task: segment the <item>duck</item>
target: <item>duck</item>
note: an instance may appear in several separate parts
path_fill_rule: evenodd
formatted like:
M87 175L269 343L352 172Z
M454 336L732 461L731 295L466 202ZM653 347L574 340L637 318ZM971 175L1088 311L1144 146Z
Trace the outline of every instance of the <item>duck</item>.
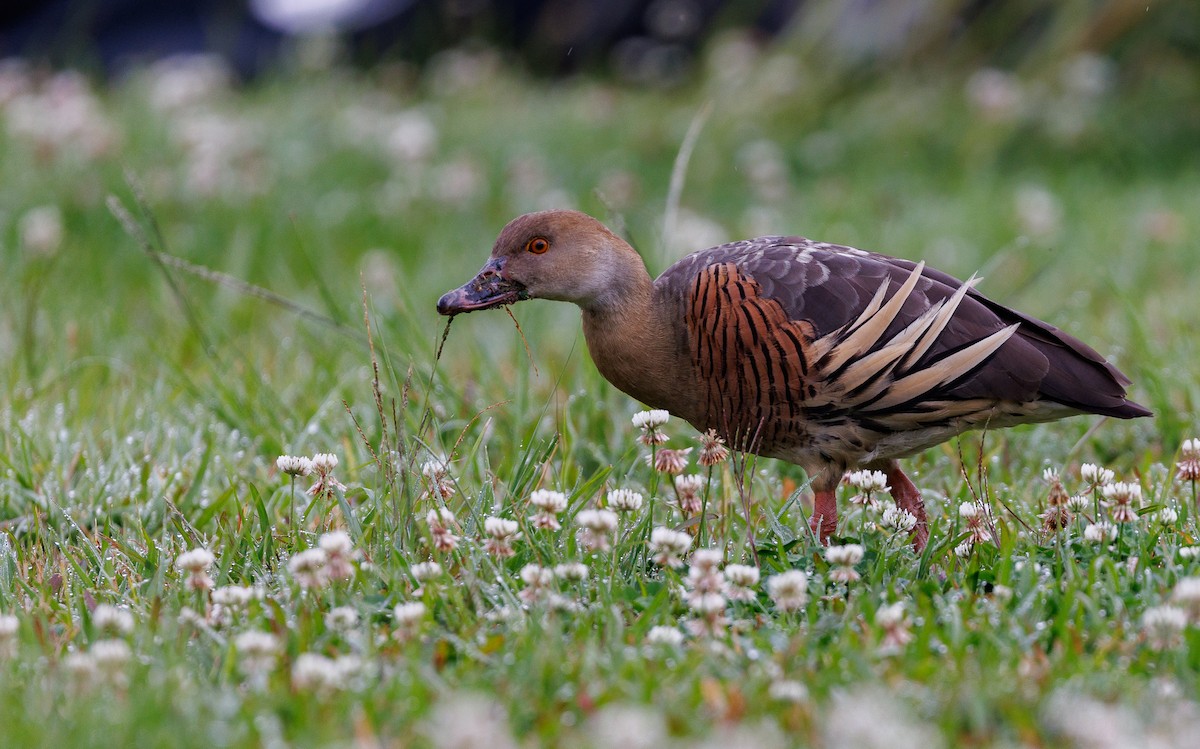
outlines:
M924 550L929 538L928 518L921 494L898 462L972 429L994 429L1091 413L1124 419L1151 416L1151 411L1126 397L1131 380L1087 344L1050 324L993 301L976 290L979 277L962 281L919 262L797 236L762 236L693 251L652 280L638 251L596 218L576 210L549 210L520 215L502 228L483 267L472 280L440 297L436 310L446 317L538 299L573 303L580 308L584 337L594 364L608 382L638 402L677 416L705 434L711 429L733 449L797 464L805 471L814 500L808 522L817 541L828 546L837 529L836 489L849 470L882 471L895 504L916 519L909 536L914 549Z

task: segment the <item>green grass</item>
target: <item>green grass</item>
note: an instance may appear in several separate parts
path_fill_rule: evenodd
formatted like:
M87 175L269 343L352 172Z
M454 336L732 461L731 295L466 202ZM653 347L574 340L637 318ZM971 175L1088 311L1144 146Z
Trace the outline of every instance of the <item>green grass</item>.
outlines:
M681 746L708 742L851 747L888 746L964 746L1185 745L1200 721L1200 627L1160 650L1143 631L1143 612L1168 601L1179 579L1200 575L1200 561L1177 552L1198 542L1193 488L1174 479L1179 444L1197 433L1196 339L1200 181L1193 151L1200 81L1171 67L1158 77L1119 68L1111 89L1095 98L1073 99L1053 65L1021 74L1034 105L1011 121L989 121L969 105L964 73L907 72L850 86L803 57L778 50L757 61L741 81L717 73L682 91L643 91L590 80L531 81L505 67L478 69L475 84L448 88L430 77L326 71L211 93L169 112L152 104L150 76L135 77L94 98L108 143L91 155L10 125L32 98L4 103L0 153L0 612L16 615L15 651L0 661L0 743L15 746L444 745L473 725L495 745L634 745L663 734ZM730 563L758 563L764 578L795 567L810 572L809 601L799 613L779 612L760 583L755 599L728 605L729 626L674 647L646 644L652 626L688 628L679 572L646 562L649 525L681 525L665 481L648 469L630 417L641 407L603 382L589 361L573 308L539 301L512 309L530 349L504 313L457 318L436 361L445 323L433 311L438 295L474 275L502 224L517 213L564 200L622 226L657 272L678 256L661 235L672 162L688 127L706 100L714 104L690 162L676 242L701 233L701 216L731 239L757 232L798 233L917 259L963 277L982 270L985 293L1073 332L1115 358L1156 418L1100 425L1087 418L966 437L908 461L931 509L933 544L922 558L843 504L842 539L864 545L860 581L838 584L806 531L803 472L768 459L718 466L711 482L712 536ZM1080 464L1093 461L1142 486L1147 513L1171 506L1179 518L1158 526L1146 514L1110 543L1085 542L1081 517L1058 535L1040 532L1050 466L1078 493ZM623 524L612 552L588 553L570 520L607 488L631 487L657 499ZM349 530L359 557L354 578L301 591L287 561L333 528ZM291 525L292 484L274 468L279 454L336 453L344 492L306 504L300 526ZM173 564L195 546L212 550L215 585L256 585L262 597L221 617ZM452 553L434 551L425 515L436 503L421 467L435 454L450 457L448 497L462 542ZM326 322L149 259L146 246L275 292ZM559 599L525 602L522 566L587 562L585 583L554 582ZM999 541L961 559L959 505L978 496L994 515ZM340 684L324 689L296 685L293 668L303 653L346 658ZM244 631L272 632L281 648L274 666L255 680L234 643ZM569 495L560 533L529 527L528 495L538 487ZM482 520L492 514L522 522L513 558L497 559L483 551ZM32 209L50 205L60 211L63 239L38 250L22 232ZM117 636L133 655L110 674L84 674L95 642ZM913 640L886 650L879 610L903 601ZM414 128L430 127L436 139L411 159L388 154L387 138ZM101 633L92 615L98 603L125 607L136 619L129 633ZM394 606L419 599L427 608L414 637L395 638ZM447 574L418 593L411 566L433 558ZM359 622L343 632L325 618L337 606L354 609ZM1052 203L1040 233L1017 203ZM1080 107L1082 129L1064 136L1053 117ZM670 448L695 445L692 429L672 421ZM112 195L139 228L130 233L106 205ZM804 685L798 701L778 699L781 681ZM1091 729L1117 743L1086 744Z

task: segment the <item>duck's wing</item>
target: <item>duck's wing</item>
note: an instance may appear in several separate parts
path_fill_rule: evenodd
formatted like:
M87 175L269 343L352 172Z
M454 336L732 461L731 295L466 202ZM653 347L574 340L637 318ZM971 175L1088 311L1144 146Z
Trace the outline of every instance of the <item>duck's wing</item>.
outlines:
M677 293L710 411L728 422L735 413L739 430L771 429L771 423L800 423L848 417L889 431L926 428L1004 404L1010 406L1008 423L1065 415L1074 410L1129 418L1150 413L1124 397L1129 380L1087 345L1052 326L995 303L974 290L975 278L964 282L918 263L797 237L763 237L695 252L666 271L656 283L666 291Z

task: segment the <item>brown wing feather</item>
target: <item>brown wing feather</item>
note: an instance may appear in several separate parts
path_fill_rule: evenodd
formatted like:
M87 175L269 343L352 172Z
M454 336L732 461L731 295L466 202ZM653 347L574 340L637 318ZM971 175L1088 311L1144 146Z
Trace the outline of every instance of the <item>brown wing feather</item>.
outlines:
M717 427L740 447L765 444L797 443L803 440L804 422L801 411L809 379L808 347L812 340L811 324L790 320L778 301L763 297L759 285L730 261L703 267L693 280L685 316L705 405L702 420L706 426Z

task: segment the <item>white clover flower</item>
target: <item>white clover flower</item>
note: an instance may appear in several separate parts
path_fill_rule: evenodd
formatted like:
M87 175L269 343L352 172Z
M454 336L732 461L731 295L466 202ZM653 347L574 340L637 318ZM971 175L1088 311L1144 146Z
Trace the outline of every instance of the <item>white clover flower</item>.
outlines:
M539 489L532 492L530 496L530 503L535 506L543 510L556 514L560 513L566 509L568 503L565 493L559 491Z
M449 465L447 460L438 456L434 456L422 462L421 471L424 476L433 480L437 480L447 475L449 471Z
M656 409L647 411L641 411L634 415L632 419L633 425L642 431L639 440L643 444L650 446L664 444L667 440L667 436L660 430L669 420L669 411Z
M485 551L499 557L504 558L514 556L515 552L511 544L519 535L519 524L515 521L498 517L490 516L484 520L484 531L488 538L485 543Z
M392 610L392 617L396 623L402 627L411 627L415 624L419 624L425 620L425 605L418 601L408 601L408 603L398 604Z
M669 411L661 409L639 411L632 418L632 422L635 427L641 429L658 428L668 423L670 416Z
M729 564L724 570L727 581L732 584L744 587L752 587L758 584L760 577L760 572L758 567L748 565L734 564Z
M974 540L967 538L955 547L954 552L955 555L960 558L967 558L972 554L974 547Z
M532 603L544 597L554 580L554 570L550 568L531 563L524 566L520 571L520 577L526 586L519 594L523 601Z
M529 745L524 735L520 743L514 738L508 717L508 712L498 696L464 691L446 691L434 702L427 719L421 723L425 741L420 745L443 749L515 749Z
M211 595L213 604L238 609L248 606L251 601L262 597L262 590L247 586L227 585L213 590Z
M847 544L845 545L837 545L826 547L824 555L827 562L834 565L843 566L853 566L862 561L864 554L864 550L862 546L858 544Z
M1147 609L1144 613L1142 619L1142 629L1151 647L1156 650L1163 650L1173 648L1182 644L1182 633L1187 624L1187 614L1183 609L1170 605L1162 605Z
M568 504L567 497L563 492L539 489L530 494L530 504L540 510L529 518L535 527L558 531L562 526L556 516L564 511Z
M800 610L806 605L808 598L808 574L801 570L790 570L767 578L767 591L777 608L782 611L789 612Z
M43 205L31 209L22 215L18 223L18 233L21 245L36 255L53 256L62 244L65 234L61 211L56 205Z
M437 507L429 511L426 516L426 521L430 529L434 548L442 552L449 552L457 548L459 538L452 531L455 525L455 515L446 507Z
M447 529L452 527L456 522L455 514L447 508L443 507L437 507L429 511L426 516L426 522L432 528Z
M326 692L342 689L344 673L333 659L317 653L306 652L299 655L293 663L292 672L292 684L297 690Z
M87 652L71 652L63 660L62 664L65 670L69 674L75 688L88 688L98 679L99 673L96 663L91 654Z
M449 464L447 460L438 456L433 456L422 464L421 472L430 483L429 492L438 495L444 500L452 496L456 490L454 484L449 478Z
M702 548L695 551L690 560L691 568L702 571L716 571L724 560L724 553L720 549L708 548Z
M904 602L900 601L878 608L875 615L875 622L884 632L884 637L880 648L885 653L898 650L910 642L913 638L910 628L911 624L907 616Z
M322 534L317 545L331 557L336 556L350 556L354 551L352 538L344 531L338 530Z
M329 579L339 580L351 578L355 572L353 561L357 558L358 554L348 533L339 530L323 534L318 541L318 548L325 552L327 557L327 565L326 574Z
M726 599L722 594L714 592L708 592L689 596L687 600L689 608L703 616L708 616L723 613L726 605Z
M671 449L662 448L656 451L653 456L647 456L647 463L653 467L656 471L673 475L682 473L687 467L688 456L693 448Z
M393 610L393 617L397 625L408 627L422 622L425 618L427 609L424 603L420 602L405 602L396 605Z
M324 586L327 580L326 573L326 564L328 560L326 552L318 547L297 552L288 560L288 568L293 577L302 588L309 589L316 589Z
M582 510L576 517L576 522L582 527L598 531L607 532L612 532L617 527L618 521L616 514L611 511L600 509L594 509L592 510Z
M215 560L211 552L203 548L195 548L178 556L175 563L177 568L188 573L188 577L186 581L186 586L189 590L200 591L208 591L213 587L214 582L207 572Z
M128 609L120 608L107 604L98 604L92 612L92 622L97 629L108 634L123 635L129 634L134 626L134 617Z
M879 471L859 470L848 473L845 479L849 485L858 489L861 493L850 498L850 502L874 509L878 506L878 501L874 498L876 493L890 490L885 473Z
M1092 487L1105 485L1111 483L1115 477L1115 473L1111 470L1091 463L1084 463L1080 469L1080 476L1082 481Z
M1042 473L1042 477L1045 482L1052 484L1060 480L1058 470L1053 467L1046 467Z
M959 507L960 518L966 522L972 544L986 542L992 540L992 534L986 525L987 515L982 507L974 502L962 502Z
M580 582L587 579L589 572L587 565L581 562L568 562L555 565L554 572L555 576L567 582Z
M760 581L760 570L754 566L735 564L725 566L724 573L727 585L725 591L728 598L734 601L749 601L754 600L755 596L753 589Z
M310 475L313 469L312 461L309 458L301 456L282 455L277 458L276 464L278 469L283 473L293 477L298 476L304 477Z
M907 510L900 508L894 503L888 503L882 514L880 523L885 527L893 528L901 532L907 532L912 530L917 526L917 517Z
M885 473L880 471L862 470L858 470L848 474L847 481L850 485L864 492L882 492L890 490Z
M311 457L312 469L319 473L328 473L338 466L339 460L335 454L329 453L317 453Z
M643 505L644 499L642 494L628 489L615 489L607 492L607 506L612 510L619 513L634 512L640 510Z
M443 571L441 565L436 562L430 561L414 564L410 570L411 574L418 583L424 583L429 581L442 575Z
M657 646L662 646L674 648L680 647L684 641L684 633L677 628L672 626L658 625L651 628L647 634L645 640L647 644Z
M693 553L688 571L684 581L686 602L690 609L699 615L700 619L689 622L689 626L695 635L716 635L724 629L727 623L725 615L726 597L729 587L719 568L725 556L720 549L698 549Z
M675 475L674 484L678 498L680 510L686 517L694 516L702 510L702 499L700 494L707 484L707 479L703 476L695 474Z
M113 639L95 641L90 647L88 653L97 673L111 682L119 686L124 686L126 682L125 669L132 656L132 652L129 646L124 640Z
M1153 518L1156 523L1165 526L1172 526L1178 521L1179 515L1178 511L1171 507L1163 507L1154 514Z
M111 676L124 669L132 656L132 652L129 646L124 640L112 639L95 641L88 650L93 661L101 673Z
M575 522L585 530L581 537L581 541L585 547L597 551L605 551L612 547L610 537L618 525L618 517L616 513L607 509L590 509L581 511L576 515Z
M1102 487L1101 494L1110 507L1110 513L1114 523L1127 523L1134 522L1137 518L1136 507L1141 507L1142 494L1141 485L1130 482L1116 482Z
M1178 551L1179 556L1183 559L1191 560L1200 559L1200 546L1186 546L1180 548Z
M1102 543L1114 540L1117 534L1116 527L1111 523L1107 521L1097 521L1099 522L1089 524L1084 531L1084 539L1089 542L1094 543Z
M829 579L834 582L849 583L859 580L861 576L853 567L863 558L863 548L857 544L849 544L842 546L830 546L825 549L825 558L833 567L828 574Z
M427 608L424 603L417 601L412 602L402 602L396 605L393 610L393 621L394 627L393 638L402 643L409 641L418 636L427 616Z
M211 566L214 563L215 559L211 552L203 548L195 548L190 551L180 554L176 561L176 567L182 571L186 571L191 573L206 572Z
M356 609L350 606L337 606L326 613L325 618L326 626L330 629L335 631L344 632L350 631L357 626L359 619L359 615Z
M664 527L657 527L652 530L650 540L650 549L654 555L653 561L661 566L668 567L680 567L683 563L682 557L691 546L693 539L689 534Z
M486 535L498 540L510 540L517 536L519 531L519 525L516 521L508 519L492 516L490 516L484 519L484 531Z
M337 456L331 453L318 453L311 457L312 472L316 474L317 479L308 490L308 494L315 497L331 494L335 490L343 491L347 488L333 476L333 471L339 463Z
M237 665L241 672L249 676L261 676L271 671L275 664L280 647L279 643L275 636L269 633L260 631L248 631L239 634L234 641L234 647L239 657Z
M698 458L698 464L708 467L719 464L728 458L729 450L723 438L717 435L716 430L709 428L700 438L701 446Z
M521 570L519 574L526 585L540 587L546 587L552 583L554 578L554 571L550 568L545 567L535 564L527 564Z
M893 627L900 623L906 618L905 604L902 600L888 605L880 606L875 613L875 623L886 629Z
M1184 441L1182 445L1180 459L1177 463L1176 480L1188 482L1194 482L1200 479L1200 439L1191 438Z
M1077 513L1086 510L1091 504L1091 499L1084 495L1072 495L1067 499L1066 504L1067 509Z

